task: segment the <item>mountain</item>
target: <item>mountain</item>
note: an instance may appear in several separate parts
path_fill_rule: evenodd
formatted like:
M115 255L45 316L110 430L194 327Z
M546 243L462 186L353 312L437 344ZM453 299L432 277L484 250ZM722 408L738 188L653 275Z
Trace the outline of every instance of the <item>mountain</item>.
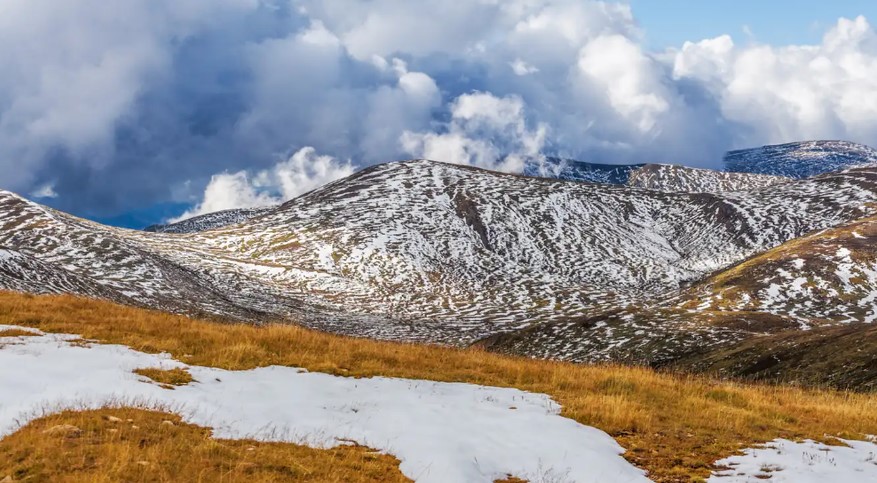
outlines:
M143 230L149 232L168 233L191 233L209 230L233 224L240 223L249 219L271 211L271 208L245 208L241 209L232 209L209 213L189 218L175 223L165 224L156 224L147 227Z
M564 180L629 186L669 192L717 192L739 190L767 186L789 179L784 177L738 173L730 173L672 165L612 165L588 163L557 158L548 158L538 162L534 160L526 164L522 174L526 176L560 179ZM271 212L272 207L264 208L234 209L220 211L197 216L174 223L166 224L157 224L146 227L143 231L165 233L192 233L209 230L243 222L247 220Z
M877 149L848 141L817 140L764 146L755 148L730 151L724 157L720 171L698 169L666 164L635 164L619 165L592 163L554 157L527 160L523 171L523 175L579 181L637 186L672 191L711 192L757 188L785 178L801 179L860 166L877 165Z
M709 277L686 291L682 298L689 306L694 301L705 310L729 312L763 312L799 318L802 324L829 322L874 322L877 318L877 218L866 217L859 220L793 240L756 256L732 268Z
M526 160L521 173L525 176L629 186L669 192L713 193L761 188L793 178L798 179L838 171L852 167L877 164L877 150L863 145L841 141L808 141L733 151L725 155L723 171L664 164L637 164L621 165L592 163L557 157L534 158ZM193 217L176 223L150 225L145 231L168 233L193 233L239 223L271 211L271 207L226 210Z
M766 146L728 152L724 159L725 171L782 176L793 178L804 178L859 166L877 164L877 150L868 146L844 141L808 141Z
M666 192L717 193L728 191L739 191L760 188L784 182L790 179L785 177L744 173L735 173L693 168L675 165L647 164L631 172L625 184L632 187L649 189Z
M106 227L51 210L6 192L0 196L0 246L51 268L55 282L31 282L23 289L64 291L63 279L74 279L105 292L91 295L161 310L257 322L273 320L297 322L313 327L345 334L397 340L465 344L503 332L512 332L539 324L567 323L621 308L638 307L704 279L707 275L811 232L837 226L877 212L877 167L781 183L756 190L715 193L672 193L618 186L525 177L427 161L411 161L374 166L238 223L202 232L176 234L134 231ZM623 330L602 338L608 345L620 342ZM0 279L3 287L22 290L22 284Z
M537 324L517 332L499 334L481 341L482 345L498 352L580 362L611 360L674 367L729 376L849 388L877 388L877 329L873 324L877 316L877 218L870 216L794 239L713 274L671 295L575 320Z
M549 157L542 159L533 159L525 162L522 174L526 176L554 178L564 180L623 185L627 184L630 174L644 165L642 164L622 165L591 163L556 157Z

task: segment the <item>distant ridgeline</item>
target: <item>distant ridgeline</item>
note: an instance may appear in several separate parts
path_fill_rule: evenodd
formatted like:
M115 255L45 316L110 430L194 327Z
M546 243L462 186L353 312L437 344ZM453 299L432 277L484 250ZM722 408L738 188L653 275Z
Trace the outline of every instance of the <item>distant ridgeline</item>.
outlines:
M522 174L527 176L542 177L548 177L567 180L611 184L627 185L631 173L646 165L644 164L618 165L592 163L554 157L550 157L543 160L526 163Z
M856 166L877 164L877 150L868 146L844 141L808 141L731 151L725 155L723 164L725 172L771 175L799 179L837 171ZM525 166L523 174L530 176L550 177L567 180L627 185L632 174L646 164L614 165L584 162L553 157L544 160L534 161Z
M869 146L843 141L810 141L766 146L756 148L732 151L726 154L724 161L724 171L773 175L799 179L837 171L857 166L877 164L877 150Z
M713 192L757 188L790 179L801 179L857 166L877 164L877 150L864 145L842 141L807 141L732 151L725 154L723 171L704 170L670 165L642 164L617 165L585 162L554 157L526 161L521 175L584 182L621 185L667 191L690 192ZM193 233L240 223L271 211L273 207L248 209L235 209L205 214L172 224L148 226L145 231L171 233Z

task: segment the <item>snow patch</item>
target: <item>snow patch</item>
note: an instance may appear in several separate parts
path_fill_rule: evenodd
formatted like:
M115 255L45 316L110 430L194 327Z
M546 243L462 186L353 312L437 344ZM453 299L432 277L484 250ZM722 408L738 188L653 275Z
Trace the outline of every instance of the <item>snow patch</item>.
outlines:
M340 377L275 366L245 371L232 371L186 365L165 354L145 354L120 345L77 346L70 343L77 336L45 334L0 347L0 367L27 367L27 371L0 371L0 438L37 417L67 408L77 409L100 408L108 404L174 408L188 423L211 427L218 438L253 438L264 441L293 442L324 448L350 440L394 455L401 460L400 471L419 482L490 482L510 474L535 481L547 474L559 479L581 482L648 482L644 474L620 456L625 451L606 433L560 416L560 407L546 395L477 385L379 377L359 379ZM146 367L186 367L196 381L170 392L131 372Z
M716 466L731 468L716 472L708 479L708 483L752 483L762 481L769 481L773 483L823 483L828 481L850 483L856 482L877 481L877 444L872 442L841 440L846 446L830 446L810 440L795 442L783 439L778 439L762 447L747 449L744 454L717 461Z

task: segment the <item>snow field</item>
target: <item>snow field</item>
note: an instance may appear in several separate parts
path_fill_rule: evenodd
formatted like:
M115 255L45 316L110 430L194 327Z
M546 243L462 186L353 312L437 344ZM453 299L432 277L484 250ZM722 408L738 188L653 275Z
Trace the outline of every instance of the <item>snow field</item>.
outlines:
M0 409L0 438L42 415L68 409L95 409L111 405L129 405L175 411L187 422L213 428L216 438L252 438L264 441L300 443L315 447L331 447L353 441L399 457L403 474L419 482L490 482L510 474L534 481L617 482L649 482L643 471L634 467L621 456L624 450L606 433L559 416L560 407L547 396L510 389L464 384L377 377L357 379L308 372L296 368L271 366L242 372L186 365L165 354L145 354L120 345L74 344L72 335L44 334L34 336L0 338ZM185 367L196 381L170 391L131 371L140 368L170 368Z

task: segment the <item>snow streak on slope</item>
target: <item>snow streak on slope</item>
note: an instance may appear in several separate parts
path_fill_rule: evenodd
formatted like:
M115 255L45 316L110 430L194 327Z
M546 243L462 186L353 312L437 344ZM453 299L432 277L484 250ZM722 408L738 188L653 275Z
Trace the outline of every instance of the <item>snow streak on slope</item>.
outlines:
M754 483L764 481L780 483L868 482L877 481L877 445L872 442L840 440L845 446L831 446L809 440L795 442L779 438L761 448L745 449L745 454L718 461L715 465L729 469L716 472L708 479L708 483Z
M110 405L170 408L190 423L214 428L214 437L231 439L252 438L263 441L290 442L325 448L352 441L398 456L402 473L419 482L490 482L512 475L534 481L618 482L623 483L648 482L643 473L621 457L624 450L606 433L559 416L560 407L547 396L504 388L392 378L345 378L276 366L244 371L228 371L207 367L187 366L164 355L146 354L123 346L70 344L77 336L45 335L21 337L0 337L0 367L27 367L27 371L0 370L0 437L6 436L32 419L65 409L95 409ZM169 391L132 372L137 368L164 368L185 367L196 381Z
M729 152L725 157L724 163L726 171L783 176L793 178L804 178L859 166L877 164L877 150L868 146L844 141L810 141L766 146Z
M649 164L631 172L626 184L629 186L666 192L715 193L756 189L788 181L790 178L744 173L734 173L692 168L674 165Z
M877 167L775 185L763 189L715 194L665 193L624 187L522 177L427 161L413 161L376 166L321 188L244 223L192 234L161 234L112 229L66 216L6 193L0 200L0 244L89 280L142 305L185 313L209 314L248 320L295 320L320 329L387 339L466 343L502 331L518 329L539 321L566 321L636 304L659 296L790 239L877 212ZM611 334L606 343L619 340Z

